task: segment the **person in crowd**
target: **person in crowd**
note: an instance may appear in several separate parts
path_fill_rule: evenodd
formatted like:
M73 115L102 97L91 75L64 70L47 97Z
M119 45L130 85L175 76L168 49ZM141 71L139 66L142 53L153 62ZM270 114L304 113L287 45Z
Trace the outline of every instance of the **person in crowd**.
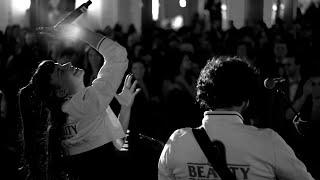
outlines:
M144 137L150 137L158 139L158 129L162 122L159 119L159 114L155 113L156 103L153 99L154 95L151 86L151 82L148 78L148 74L146 70L146 66L143 60L134 60L131 65L131 72L133 76L137 82L137 87L142 91L136 96L131 112L131 117L129 127L128 146L129 154L132 165L130 169L131 174L134 179L138 178L155 179L157 178L157 161L159 156L163 146L159 146L156 142ZM142 175L139 169L143 169L144 173Z
M127 31L126 35L127 43L126 43L128 48L132 48L134 44L139 42L140 40L140 36L135 27L134 24L130 24Z
M299 137L300 141L298 149L301 153L302 158L305 162L308 167L310 167L310 172L314 175L315 179L319 179L320 177L317 166L317 163L320 158L319 153L319 148L314 145L314 138L319 135L318 131L320 122L320 74L318 69L320 65L315 65L310 71L309 75L309 79L304 83L302 93L292 102L292 106L299 115L299 119L293 119L296 115L291 108L287 109L286 114L286 118L289 120L294 120L295 127L300 136Z
M257 67L256 65L256 61L253 51L254 53L254 47L249 43L244 41L240 41L240 43L239 41L236 47L236 56L240 57L240 58L244 59L254 66Z
M139 86L141 87L142 93L140 94L143 94L146 101L150 101L151 96L150 93L150 83L148 79L147 80L146 71L146 66L143 60L137 60L132 63L131 71L134 77L137 81Z
M250 101L254 98L253 94L256 91L260 84L257 71L245 61L237 58L229 57L218 57L210 60L202 70L197 83L197 101L207 110L204 114L201 127L204 128L211 141L218 140L224 144L226 153L226 161L229 168L237 179L252 179L256 180L269 179L300 179L314 179L307 170L305 165L296 157L294 152L276 132L270 129L261 129L248 125L243 124L244 120L242 115L250 105ZM213 179L220 178L217 172L208 162L208 160L201 150L198 143L195 139L191 128L182 128L177 130L171 135L164 148L159 159L158 168L158 180L173 179L203 179L201 178ZM215 164L216 167L221 164Z
M284 58L282 64L284 68L284 74L285 72L284 78L286 78L288 82L286 92L287 90L288 97L290 101L291 102L292 102L298 97L301 95L301 91L304 83L305 83L305 80L303 79L302 70L302 66L300 60L298 56L289 55Z
M276 70L275 74L271 74L271 75L280 76L284 76L284 69L282 65L283 61L283 59L287 56L289 52L289 48L287 42L279 37L279 39L274 40L273 47L273 52L274 58L272 63L276 63L273 65L275 65L274 70Z
M302 71L303 66L301 65L300 57L297 55L290 54L282 59L282 64L284 71L283 77L286 81L274 90L279 91L273 96L274 100L272 107L272 112L270 113L273 117L272 122L272 128L277 131L296 152L296 153L299 158L299 153L297 149L301 140L298 133L296 131L294 126L292 122L293 117L286 115L286 111L289 111L290 107L297 99L297 98L301 96L303 92L303 87L306 81L306 79Z
M7 109L7 99L5 93L5 92L0 89L0 108L1 112L0 119L1 124L0 131L0 142L1 140L0 148L0 154L1 162L0 164L2 177L9 177L13 179L15 179L16 178L15 173L16 166L15 161L12 160L15 158L15 150L12 142L10 141L12 140L9 135L10 135L9 131L13 129L8 128L10 123L9 121Z
M6 65L7 61L7 57L6 50L5 51L6 45L4 39L4 35L0 35L0 83L1 81L0 86L0 88L3 88L5 80L6 80L5 75Z
M271 41L270 42L270 51L268 47L267 46L266 52L259 54L261 55L257 54L259 59L256 59L262 62L257 62L258 64L260 63L260 67L262 75L266 77L273 77L284 76L285 72L284 73L284 68L282 64L283 59L287 56L289 52L289 48L287 43L281 36L277 36L272 38L275 40Z
M20 40L15 43L14 49L12 54L8 57L5 72L4 72L7 78L7 87L10 88L9 92L13 94L15 94L13 95L10 94L10 98L14 96L18 92L19 89L27 83L32 74L31 73L33 63L30 61L32 61L30 51L24 51L24 46L23 41Z
M0 107L1 113L0 120L3 121L1 120L6 119L7 115L7 104L6 100L7 102L4 92L0 90Z
M93 80L96 78L100 68L102 67L104 61L103 60L103 56L93 48L91 47L87 47L85 50L85 56L83 64L84 69L86 72L84 76L84 81L85 85L91 85Z
M117 162L116 158L116 149L120 149L123 143L122 140L128 127L130 116L131 107L134 99L139 90L135 89L137 82L132 82L132 75L127 75L121 93L117 95L116 92L121 82L128 65L127 54L126 49L117 43L99 34L89 30L69 25L65 25L54 29L49 35L57 33L62 33L64 38L70 38L79 39L98 51L104 58L104 62L95 80L93 81L91 86L85 87L83 82L84 70L72 66L70 62L65 64L58 64L51 60L46 60L41 62L32 77L29 84L24 88L20 90L19 97L19 106L22 122L19 123L19 135L22 149L21 154L27 158L21 158L24 162L20 168L26 174L37 179L45 179L50 178L50 160L53 162L52 169L55 171L65 165L67 174L76 179L95 179L104 177L108 177L113 173L117 172L117 166L122 162ZM121 106L118 119L110 107L109 104L115 96ZM81 32L77 38L71 33L73 28L78 28ZM57 156L48 156L48 149L51 146L53 153ZM33 125L40 128L34 129ZM31 134L26 134L28 130ZM49 159L56 157L57 159Z
M196 111L197 107L198 107L195 100L196 94L196 85L197 77L199 73L200 69L196 63L195 63L192 55L194 50L192 44L186 43L180 46L180 56L176 60L176 64L175 70L171 83L168 88L166 107L167 107L168 115L167 123L171 132L177 128L188 127L194 127L198 125L198 118L200 118L200 111ZM188 112L190 113L183 113Z

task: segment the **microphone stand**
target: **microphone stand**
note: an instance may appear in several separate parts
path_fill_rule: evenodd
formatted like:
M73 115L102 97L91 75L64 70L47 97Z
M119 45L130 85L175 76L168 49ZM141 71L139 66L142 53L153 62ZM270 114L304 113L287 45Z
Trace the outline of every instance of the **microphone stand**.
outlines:
M282 96L284 100L289 107L294 113L294 118L293 116L292 122L294 125L297 131L300 135L304 136L304 135L299 128L299 124L302 123L307 123L307 121L302 120L300 114L300 112L296 111L296 110L292 105L290 102L290 101L286 95L285 92L282 91L279 86L274 87L276 88L276 93L280 94L281 98Z
M145 135L141 133L138 134L140 139L146 139L152 142L154 142L162 147L166 144L164 143L163 142L159 140Z

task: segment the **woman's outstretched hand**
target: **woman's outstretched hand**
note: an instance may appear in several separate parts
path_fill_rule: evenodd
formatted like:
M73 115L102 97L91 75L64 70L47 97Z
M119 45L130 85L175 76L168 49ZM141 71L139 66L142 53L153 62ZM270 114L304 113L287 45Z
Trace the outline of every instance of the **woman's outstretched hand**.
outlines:
M115 96L118 101L122 107L123 106L131 107L133 103L134 99L136 95L141 89L136 89L136 85L137 83L136 79L133 83L131 83L133 74L128 74L125 79L125 80L122 91L121 93Z

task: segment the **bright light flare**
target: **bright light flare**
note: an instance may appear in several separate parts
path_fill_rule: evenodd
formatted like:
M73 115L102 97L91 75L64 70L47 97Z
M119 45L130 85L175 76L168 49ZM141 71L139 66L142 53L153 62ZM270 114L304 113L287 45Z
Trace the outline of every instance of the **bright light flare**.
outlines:
M18 13L23 13L28 9L30 8L30 4L31 4L30 0L11 0L11 3L13 11L17 12Z
M277 5L275 4L272 5L272 10L275 11L277 11Z
M81 29L79 27L75 26L66 26L67 29L63 30L60 35L62 38L69 39L75 39L81 36Z
M160 5L159 0L152 0L152 19L155 21L157 21L159 16L159 9Z
M222 19L222 26L223 30L226 30L228 27L228 21L227 14L227 10L223 10L221 6L222 11L221 9Z
M221 10L224 11L228 10L227 9L227 5L226 4L222 4L221 6Z
M172 19L171 24L173 25L171 25L173 29L178 29L182 27L183 25L183 17L180 15L176 16L176 17Z
M186 7L186 0L179 0L179 4L181 8L182 6L182 8Z

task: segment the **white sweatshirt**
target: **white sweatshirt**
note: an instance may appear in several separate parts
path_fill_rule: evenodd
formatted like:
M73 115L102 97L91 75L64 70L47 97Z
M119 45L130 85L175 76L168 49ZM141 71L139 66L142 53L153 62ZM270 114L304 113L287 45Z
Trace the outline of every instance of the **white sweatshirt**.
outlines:
M239 113L231 111L206 111L202 121L202 125L205 129L211 140L217 139L223 142L226 148L227 163L229 168L236 176L238 180L275 180L276 178L280 180L313 180L312 176L308 173L305 166L295 155L293 151L277 133L270 129L259 129L252 126L244 125L242 116ZM171 136L165 146L161 154L158 165L158 180L215 180L220 178L211 166L194 137L191 128L183 128L175 131Z
M101 146L109 142L125 137L125 134L119 121L109 106L109 104L114 96L121 82L128 65L128 62L126 49L117 43L109 39L106 38L101 41L98 51L104 56L105 61L92 85L85 88L76 94L62 106L62 110L68 115L66 124L64 126L64 132L65 138L62 142L66 152L69 155L73 155L85 152Z

